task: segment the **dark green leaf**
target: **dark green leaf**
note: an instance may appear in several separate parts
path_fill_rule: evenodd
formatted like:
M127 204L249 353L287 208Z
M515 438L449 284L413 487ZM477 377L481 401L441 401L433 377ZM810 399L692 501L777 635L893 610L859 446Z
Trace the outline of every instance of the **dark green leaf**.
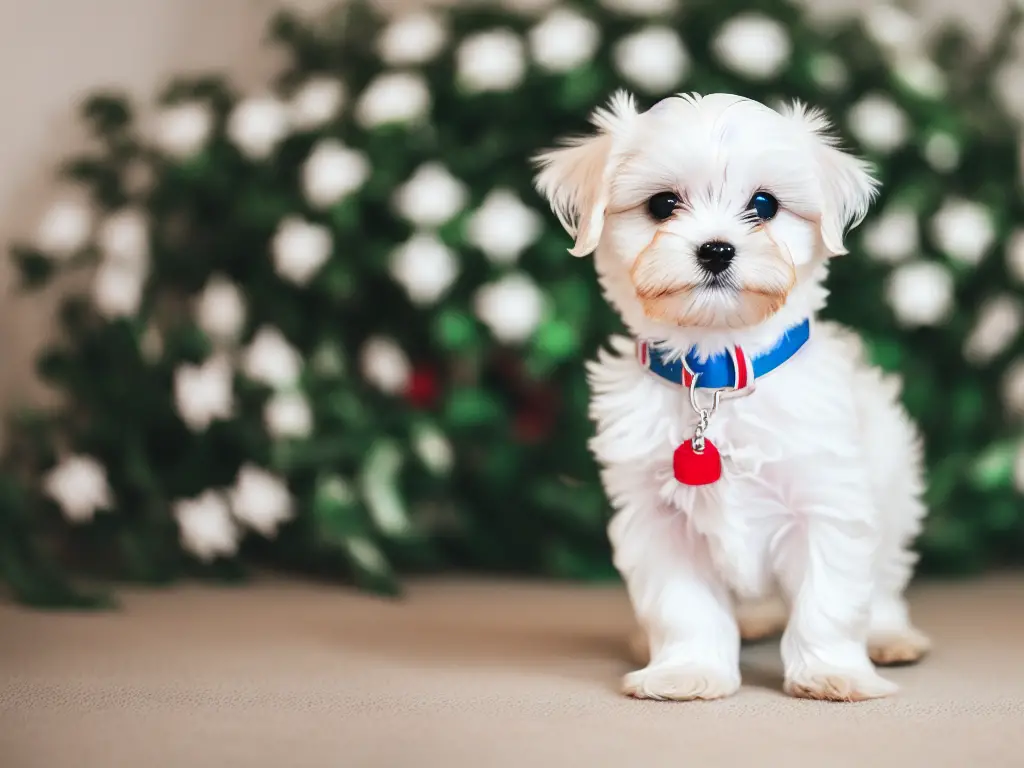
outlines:
M45 255L37 251L31 249L15 246L12 250L12 257L19 271L22 287L26 289L37 289L44 286L49 282L55 271L55 266L53 261Z

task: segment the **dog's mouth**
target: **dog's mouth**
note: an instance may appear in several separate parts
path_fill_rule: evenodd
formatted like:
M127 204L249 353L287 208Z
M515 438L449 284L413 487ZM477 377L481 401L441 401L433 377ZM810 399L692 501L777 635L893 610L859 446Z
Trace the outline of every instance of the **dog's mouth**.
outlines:
M634 289L640 302L687 297L695 300L724 299L735 298L746 292L775 294L775 291L767 291L759 287L743 286L730 271L717 274L705 273L697 280L685 283L677 282L662 286L654 286L634 283ZM788 291L780 290L778 295L784 298Z
M697 327L730 329L750 326L764 321L782 308L788 296L788 290L772 290L739 286L735 280L720 275L689 286L676 286L656 291L637 291L637 296L646 318L682 327Z
M734 295L739 293L743 290L730 271L716 274L706 273L701 281L695 288L696 290L705 291L712 293L726 293Z

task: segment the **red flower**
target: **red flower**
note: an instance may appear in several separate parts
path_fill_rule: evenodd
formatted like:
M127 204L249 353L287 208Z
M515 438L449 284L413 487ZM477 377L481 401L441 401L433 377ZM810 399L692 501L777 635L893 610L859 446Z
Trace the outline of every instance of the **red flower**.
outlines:
M414 369L405 393L405 397L414 407L422 409L431 409L436 403L440 395L440 386L437 375L432 369L420 367Z
M521 442L528 444L539 443L549 437L555 426L558 410L558 400L550 391L538 389L529 393L525 401L515 414L513 420L513 432L516 439Z

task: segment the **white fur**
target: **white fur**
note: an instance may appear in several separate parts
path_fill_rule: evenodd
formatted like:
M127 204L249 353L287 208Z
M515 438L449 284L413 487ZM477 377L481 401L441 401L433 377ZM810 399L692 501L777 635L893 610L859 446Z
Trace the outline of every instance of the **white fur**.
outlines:
M572 235L577 256L592 252L605 295L636 339L661 340L676 355L694 346L705 356L738 344L751 356L774 344L786 328L812 318L811 340L792 359L759 381L750 396L723 400L706 434L723 456L723 478L711 486L686 487L672 477L672 451L693 435L697 420L685 392L640 368L632 338L615 337L588 367L596 432L590 444L615 513L608 528L616 562L649 643L650 662L625 678L624 689L634 696L677 699L710 698L731 694L740 686L739 637L734 599L755 600L780 591L790 610L782 642L786 690L795 695L846 700L886 696L896 688L875 671L867 648L904 642L923 654L928 640L911 626L902 594L915 564L909 548L923 518L920 439L899 403L899 383L867 364L857 335L815 317L825 304L827 260L845 252L842 235L864 217L876 187L866 164L838 149L822 116L798 104L783 113L730 94L677 95L639 114L631 97L619 94L594 117L595 135L576 139L539 156L537 184ZM707 240L726 240L737 246L727 285L710 286L693 254ZM747 201L759 190L771 191L780 201L780 214L760 226L742 218ZM660 191L673 191L685 202L667 222L656 222L646 211L646 200ZM710 403L709 392L697 390L702 402Z

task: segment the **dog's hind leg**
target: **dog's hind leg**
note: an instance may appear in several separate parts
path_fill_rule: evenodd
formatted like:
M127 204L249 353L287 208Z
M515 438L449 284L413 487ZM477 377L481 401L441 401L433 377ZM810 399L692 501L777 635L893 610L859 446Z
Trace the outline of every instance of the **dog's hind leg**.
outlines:
M788 618L788 608L781 596L774 595L763 599L751 600L738 600L736 606L736 616L741 638L744 642L751 643L757 642L778 636L784 631Z
M876 666L895 666L915 663L924 657L932 647L928 637L912 624L904 593L912 574L917 557L912 548L912 541L924 512L923 506L916 494L891 492L891 496L879 502L883 505L885 534L877 553L867 641L869 657Z
M912 624L904 593L912 577L917 558L913 545L925 517L922 447L915 428L896 399L898 390L895 380L878 377L863 376L857 388L863 397L869 397L874 383L878 402L864 412L875 415L867 420L866 444L872 447L866 454L874 499L879 511L880 540L874 559L872 596L867 640L869 657L876 666L904 665L916 662L926 655L932 646L929 638Z

